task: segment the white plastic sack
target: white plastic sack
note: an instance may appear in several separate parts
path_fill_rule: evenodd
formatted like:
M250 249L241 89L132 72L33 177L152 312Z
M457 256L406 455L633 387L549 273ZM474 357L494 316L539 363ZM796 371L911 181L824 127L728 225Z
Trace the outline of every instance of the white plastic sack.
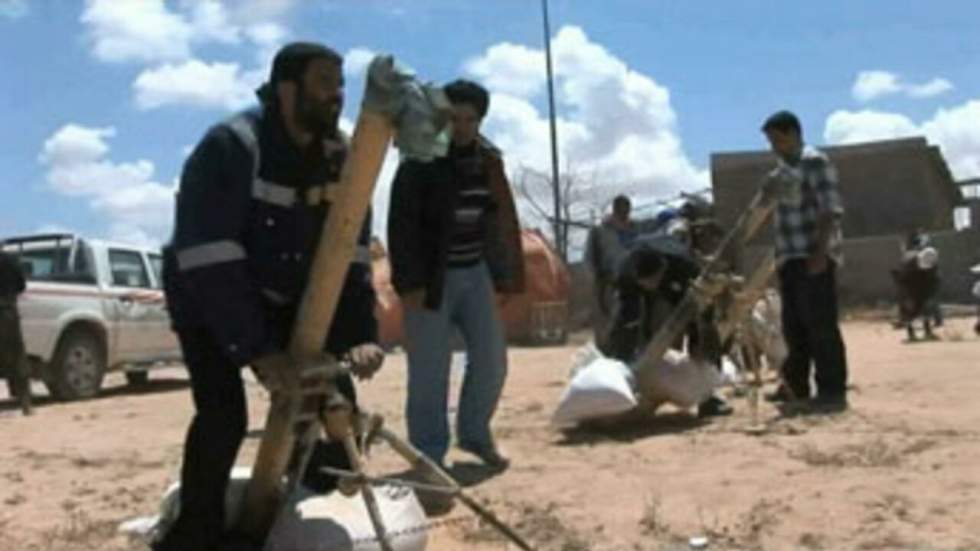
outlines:
M980 299L980 281L977 281L974 285L972 289L972 293L976 298Z
M336 491L325 496L314 494L298 486L273 525L266 543L265 551L353 551L380 551L380 545L375 540L375 533L362 498L358 495L348 499ZM377 486L375 492L382 517L389 533L405 533L391 540L395 551L423 551L428 543L425 529L426 516L413 491L389 486ZM121 531L141 536L149 543L157 542L169 530L179 513L179 484L172 484L162 498L159 517L129 520L120 527ZM249 467L234 467L226 496L226 526L230 528L232 520L238 517L251 471Z
M123 526L121 530L136 533L142 532L148 543L155 543L162 539L179 516L180 504L180 487L178 483L173 483L168 488L161 499L160 510L151 527L147 531L145 521L141 523L133 522ZM232 471L225 501L225 528L230 528L233 522L239 515L247 483L251 475L250 467L234 466Z
M552 419L554 425L560 427L568 427L587 420L601 418L626 412L636 407L637 403L632 386L632 374L628 366L621 362L603 357L593 348L580 350L577 356L571 380L568 387L562 395Z
M294 494L273 525L264 551L377 551L381 549L363 499L359 494L349 498L336 491L324 496L300 490ZM390 540L395 551L423 551L427 545L426 516L412 489L389 486L376 486L374 490L382 518L388 533L393 535Z
M654 409L665 403L671 403L681 408L687 408L698 404L709 398L717 387L722 383L721 376L716 367L708 363L691 360L686 354L673 350L668 350L664 357L657 363L639 369L637 373L637 388L644 401Z
M767 366L770 370L779 371L788 356L788 348L783 337L781 316L782 310L781 300L778 293L770 289L766 291L765 296L757 302L753 310L749 327L750 336L753 340L753 344L761 350L765 357Z

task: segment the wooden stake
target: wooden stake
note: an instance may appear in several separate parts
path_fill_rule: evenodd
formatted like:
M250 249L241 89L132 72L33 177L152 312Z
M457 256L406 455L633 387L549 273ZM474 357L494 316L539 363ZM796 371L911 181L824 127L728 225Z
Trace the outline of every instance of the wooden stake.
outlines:
M452 489L455 497L482 519L490 524L523 550L528 551L534 551L530 544L491 512L465 493L456 481L437 464L406 441L382 426L377 429L376 434L414 467L419 467L423 466L436 476L448 489Z
M652 371L670 347L683 333L688 323L694 319L712 303L715 297L702 290L714 287L711 283L718 273L726 257L737 247L744 246L761 228L768 220L775 207L775 201L764 190L760 190L721 243L711 260L688 290L681 302L672 312L664 324L646 347L635 368L638 386L642 395L646 381L652 377Z
M384 115L365 110L360 114L342 172L338 197L331 207L313 261L307 287L300 306L288 350L295 360L301 363L320 356L342 291L349 265L354 257L358 238L393 131L392 125ZM274 393L251 479L247 487L240 527L250 535L265 538L279 508L282 483L297 441L296 418L302 406L302 397L297 393Z

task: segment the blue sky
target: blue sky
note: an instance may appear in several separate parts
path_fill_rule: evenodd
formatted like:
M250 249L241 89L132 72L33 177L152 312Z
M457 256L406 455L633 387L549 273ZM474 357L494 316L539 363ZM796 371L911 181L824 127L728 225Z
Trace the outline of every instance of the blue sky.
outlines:
M250 90L263 79L276 46L293 39L318 39L347 55L349 76L346 118L355 119L363 67L372 52L392 52L426 79L443 82L462 75L487 83L494 95L485 130L505 151L509 170L535 193L548 163L540 7L537 0L378 0L302 2L293 0L0 0L0 47L5 75L0 81L0 162L3 169L0 236L60 227L122 240L159 242L169 235L173 186L187 152L210 125L250 102ZM795 2L769 1L550 0L563 163L581 182L578 203L599 206L620 190L651 199L709 185L709 154L714 151L757 149L765 145L757 129L764 116L784 106L799 112L812 143L839 143L922 134L942 147L957 177L980 176L980 41L973 39L980 3L966 0L925 2L906 0ZM389 163L376 196L377 230L383 230ZM531 208L525 208L527 225L540 225Z

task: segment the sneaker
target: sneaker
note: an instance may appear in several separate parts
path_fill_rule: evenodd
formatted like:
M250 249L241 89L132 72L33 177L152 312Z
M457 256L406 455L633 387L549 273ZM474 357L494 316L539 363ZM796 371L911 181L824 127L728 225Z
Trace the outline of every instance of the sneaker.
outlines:
M496 469L506 469L510 464L509 458L502 454L497 446L492 442L488 444L476 444L464 441L459 443L459 448L478 457L486 465Z
M725 416L731 415L734 411L732 407L722 399L715 396L713 396L698 405L698 418Z

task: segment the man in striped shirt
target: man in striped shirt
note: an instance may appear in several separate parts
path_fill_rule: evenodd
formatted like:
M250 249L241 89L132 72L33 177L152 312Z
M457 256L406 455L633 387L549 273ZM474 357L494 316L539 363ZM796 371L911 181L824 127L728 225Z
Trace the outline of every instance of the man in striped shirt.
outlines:
M782 317L784 336L789 348L789 356L783 366L784 384L770 399L783 400L793 397L808 400L807 404L815 410L832 412L846 409L847 366L845 348L839 327L835 271L842 265L840 221L844 211L839 195L836 169L824 153L804 144L801 126L796 116L788 111L780 111L766 120L762 129L778 158L776 167L769 174L767 185L778 201L775 213L776 255L783 308ZM814 367L817 395L810 401L811 361Z
M477 83L459 80L444 87L453 108L453 142L447 155L428 162L406 160L400 165L392 185L388 229L392 280L404 306L408 362L408 393L406 417L410 441L436 462L442 462L448 452L450 436L447 402L453 337L457 329L466 343L466 365L456 419L458 446L493 467L504 468L509 463L492 436L490 424L503 388L507 367L505 334L495 306L495 292L514 294L523 291L524 267L516 209L499 151L478 133L489 106L489 93Z

